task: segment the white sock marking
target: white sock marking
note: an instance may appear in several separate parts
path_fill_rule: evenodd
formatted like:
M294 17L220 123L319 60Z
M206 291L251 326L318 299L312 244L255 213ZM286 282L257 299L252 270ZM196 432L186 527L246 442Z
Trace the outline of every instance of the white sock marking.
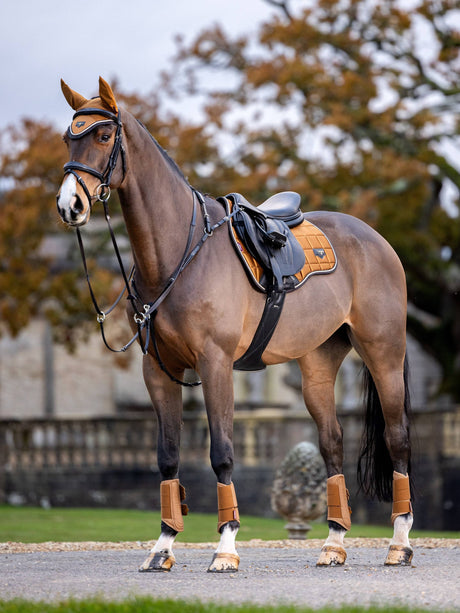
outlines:
M328 537L325 542L325 546L331 546L344 548L344 537L347 531L343 530L335 530L334 528L330 528Z
M399 516L395 518L394 525L394 533L390 545L396 545L406 547L410 547L409 537L409 533L413 523L413 515L409 514L408 516Z
M158 540L150 552L154 553L165 550L172 552L172 547L174 543L175 537L176 536L161 534Z
M227 525L223 529L221 535L219 543L215 553L224 553L237 554L235 543L236 536L238 532L238 528L234 529Z

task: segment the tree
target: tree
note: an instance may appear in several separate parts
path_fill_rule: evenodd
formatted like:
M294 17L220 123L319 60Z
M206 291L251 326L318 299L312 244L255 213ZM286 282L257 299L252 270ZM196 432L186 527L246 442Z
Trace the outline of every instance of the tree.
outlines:
M0 212L0 335L6 331L15 336L36 316L46 317L52 325L55 339L66 344L71 349L95 327L95 313L83 272L80 256L73 232L60 223L56 208L56 194L63 178L62 168L68 157L61 135L52 125L25 118L18 126L9 127L0 133ZM196 167L201 166L200 160L215 157L215 149L201 135L201 127L182 121L172 113L161 114L160 105L155 96L141 97L116 90L118 99L161 140L161 144L170 150L192 182L197 179ZM99 303L103 307L112 303L123 286L110 238L104 224L93 223L83 229L92 285ZM122 346L131 335L121 308L114 313L116 319L109 332L111 343ZM113 225L118 235L125 233L117 196L113 194L110 204ZM91 217L101 217L103 208L95 205Z
M458 224L460 173L451 154L459 148L459 32L454 29L456 3L452 0L412 0L411 5L367 0L265 1L280 10L259 27L256 37L227 35L220 25L204 30L192 42L179 39L176 63L153 95L142 97L116 90L118 99L142 121L183 170L193 186L215 196L234 191L241 192L257 204L278 190L293 189L302 195L304 208L338 210L361 217L383 234L396 249L406 269L410 302L409 330L440 363L444 372L443 390L460 399L460 229ZM44 237L57 230L54 200L66 155L55 129L27 120L4 136L0 156L1 175L9 182L0 202L0 307L4 323L14 333L40 310L51 318L61 338L73 338L75 331L93 313L79 264L69 254L66 271L43 247ZM99 294L109 297L116 287L112 273L97 266L96 281ZM104 245L102 238L93 253L94 262ZM201 111L191 117L190 104ZM172 111L174 99L178 98L179 110Z
M76 265L74 237L69 235L62 241L65 229L58 221L55 202L55 196L62 177L62 167L67 158L61 136L52 125L24 118L19 126L6 129L1 135L0 145L0 176L5 187L0 197L0 333L7 331L14 336L26 326L32 317L39 315L47 317L53 325L55 337L73 347L78 339L80 331L87 332L86 322L94 311L81 272L81 264ZM112 282L110 273L103 270L94 270L94 287L107 297L111 294Z
M460 399L460 229L458 225L460 174L451 155L460 145L458 112L460 104L459 65L460 32L454 30L456 3L451 0L421 0L404 9L400 3L375 3L364 0L316 0L294 14L288 1L267 1L281 11L261 26L255 42L245 37L231 38L218 25L204 31L188 45L180 39L175 72L168 85L176 94L187 86L187 95L204 95L207 131L225 143L234 143L214 163L213 175L232 178L231 191L242 191L256 203L277 190L293 189L303 194L305 207L338 210L358 216L374 226L394 246L405 266L410 300L409 330L440 363L444 372L443 389Z

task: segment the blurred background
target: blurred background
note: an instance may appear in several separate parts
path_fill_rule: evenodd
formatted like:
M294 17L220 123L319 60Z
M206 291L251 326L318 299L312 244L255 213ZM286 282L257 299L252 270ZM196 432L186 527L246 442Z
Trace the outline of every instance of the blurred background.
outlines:
M56 0L39 3L4 2L0 9L0 81L2 88L0 123L0 501L13 504L158 508L159 478L155 460L156 426L141 375L141 354L136 346L120 358L107 352L100 338L74 235L59 222L54 203L67 153L61 137L73 114L60 92L59 78L87 97L97 94L99 74L111 82L119 102L140 119L181 168L193 186L216 197L238 191L256 205L277 191L292 190L301 194L303 210L330 210L353 214L373 226L393 245L405 268L409 295L408 340L413 408L414 461L418 493L415 527L460 530L460 234L459 211L460 169L460 11L455 0L238 0L156 1L136 0L127 7L119 1L80 2L76 9ZM291 446L303 440L317 442L316 428L303 407L297 369L292 363L251 374L235 373L235 477L242 512L272 516L269 500L274 473ZM361 367L358 355L349 355L335 384L338 410L345 433L345 473L350 485L355 522L389 523L390 507L362 499L353 481L362 427ZM215 482L208 459L209 443L200 390L185 392L181 478L190 489L192 509L215 512ZM111 303L122 287L102 214L95 207L91 224L84 229L94 286L100 302ZM123 309L106 326L112 343L123 345L130 336ZM127 263L131 256L115 194L110 201L111 212Z

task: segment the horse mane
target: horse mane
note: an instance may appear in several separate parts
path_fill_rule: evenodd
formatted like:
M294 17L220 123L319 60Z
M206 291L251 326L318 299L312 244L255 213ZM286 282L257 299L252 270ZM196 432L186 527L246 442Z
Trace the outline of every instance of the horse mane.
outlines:
M185 176L180 168L174 160L168 153L158 142L143 123L138 119L136 119L137 122L146 132L167 163L176 174L188 184L188 180Z

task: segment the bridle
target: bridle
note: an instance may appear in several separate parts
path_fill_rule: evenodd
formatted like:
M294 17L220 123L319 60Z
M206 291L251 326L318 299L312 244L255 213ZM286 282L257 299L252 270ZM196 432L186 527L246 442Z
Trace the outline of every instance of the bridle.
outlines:
M78 116L99 115L106 118L111 122L115 123L116 129L114 143L105 170L101 172L85 164L75 161L70 161L64 165L64 174L72 174L83 189L91 207L94 197L90 193L84 180L77 172L84 172L92 175L99 179L100 183L96 191L95 198L100 201L107 200L110 196L110 182L121 152L123 179L125 178L126 172L125 150L122 144L122 124L119 110L116 114L110 111L99 108L85 108L76 111L72 119L73 122ZM66 133L68 138L72 140L77 140L81 138L103 123L109 122L97 122L89 129L79 134L73 133L70 126Z
M193 196L193 210L185 249L178 265L168 279L163 289L155 301L144 304L134 287L134 266L128 276L126 273L116 239L110 221L108 202L110 195L110 183L120 152L122 161L123 181L126 174L125 152L122 142L122 125L119 112L116 114L100 108L87 108L76 111L72 120L81 115L101 115L116 124L115 140L105 170L101 172L81 162L71 161L64 165L64 174L73 174L83 189L91 207L94 199L102 202L106 221L125 286L111 307L103 311L99 306L92 288L80 229L76 228L77 237L90 295L96 312L96 319L99 324L104 345L112 352L125 352L137 339L145 356L148 352L148 348L151 341L158 364L171 380L185 387L200 386L201 381L185 382L178 379L168 371L161 358L154 332L154 322L158 308L171 291L180 274L197 254L207 239L220 227L231 220L233 213L228 214L211 226L210 217L207 211L205 199L199 191L189 185ZM112 348L106 338L104 328L105 319L119 303L126 291L134 312L133 319L137 326L137 332L128 343L119 349ZM204 225L203 234L192 249L192 241L196 226L197 210L197 200L200 205ZM83 179L78 173L78 171L93 175L100 180L95 196L91 195ZM68 127L67 135L70 139L75 140L90 132L103 122L96 122L94 126L84 131L84 134L76 134ZM141 333L146 330L145 341ZM147 132L147 128L138 122ZM142 305L140 310L137 305Z

